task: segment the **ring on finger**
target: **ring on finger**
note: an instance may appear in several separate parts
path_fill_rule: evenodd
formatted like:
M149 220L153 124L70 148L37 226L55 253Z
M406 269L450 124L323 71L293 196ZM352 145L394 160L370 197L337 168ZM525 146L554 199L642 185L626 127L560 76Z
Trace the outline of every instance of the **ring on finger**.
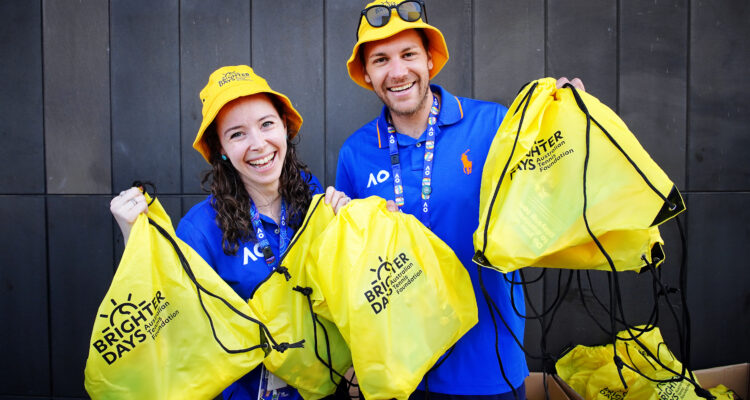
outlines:
M129 203L133 203L132 204L131 208L133 208L137 205L137 201L135 199L131 199L130 201L129 199Z

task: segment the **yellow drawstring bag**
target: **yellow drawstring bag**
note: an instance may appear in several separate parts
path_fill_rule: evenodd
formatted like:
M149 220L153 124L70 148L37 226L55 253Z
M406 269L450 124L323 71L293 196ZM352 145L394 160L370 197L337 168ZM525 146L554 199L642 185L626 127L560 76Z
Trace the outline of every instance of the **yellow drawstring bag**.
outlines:
M526 266L557 268L612 270L605 251L617 271L638 270L647 264L659 264L664 258L661 248L662 241L657 226L685 209L682 198L672 182L648 155L617 115L589 94L577 91L571 86L556 90L556 81L550 77L529 83L516 98L498 130L483 170L480 198L480 223L474 234L475 263L507 273Z
M310 264L309 254L312 243L334 217L332 208L322 206L323 194L315 195L303 223L291 241L285 253L281 256L280 267L254 290L248 303L261 322L265 324L276 340L290 342L304 340L304 348L285 352L273 352L263 360L265 367L290 385L296 388L302 397L307 400L315 400L334 393L341 376L352 365L350 352L345 342L335 325L326 319L313 315L307 294L306 271Z
M109 289L98 310L93 328L85 371L85 388L92 399L212 399L233 382L260 364L269 345L261 339L261 325L254 317L247 303L236 294L197 253L176 237L171 221L158 201L154 200L149 206L148 213L139 215L132 229L120 263Z
M640 344L632 340L633 336L627 331L620 332L616 343L617 355L626 365L621 371L622 379L615 363L612 345L589 347L579 345L559 359L556 365L557 374L578 393L586 399L612 400L617 399L640 400L699 400L703 398L696 393L696 388L690 381L681 378L679 374L692 375L687 371L682 371L682 365L674 356L664 343L658 327L639 334L645 328L641 326L631 330ZM722 393L721 388L711 389L711 393L728 398ZM697 389L707 396L703 388Z
M386 210L386 200L376 197L352 201L340 210L337 216L319 236L310 249L314 267L307 270L315 312L335 323L349 346L360 389L366 399L406 399L414 391L424 375L440 356L478 321L476 302L468 273L449 247L411 215Z

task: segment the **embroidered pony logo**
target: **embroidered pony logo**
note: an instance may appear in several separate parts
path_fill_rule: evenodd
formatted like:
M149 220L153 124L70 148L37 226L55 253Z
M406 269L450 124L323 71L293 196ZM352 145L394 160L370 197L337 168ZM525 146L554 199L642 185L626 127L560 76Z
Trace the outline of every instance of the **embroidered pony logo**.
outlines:
M472 170L472 161L469 160L467 154L470 150L471 149L467 149L461 156L461 161L463 165L463 172L468 175L471 174Z

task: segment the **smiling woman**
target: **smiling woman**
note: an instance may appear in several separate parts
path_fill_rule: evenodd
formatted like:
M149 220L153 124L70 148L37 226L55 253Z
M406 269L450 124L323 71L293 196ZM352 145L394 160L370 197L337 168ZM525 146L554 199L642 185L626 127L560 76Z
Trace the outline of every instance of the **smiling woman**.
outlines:
M179 238L189 245L244 299L249 299L253 289L277 267L279 259L302 222L313 195L324 192L319 182L297 157L293 139L301 127L302 119L287 97L273 89L248 66L227 66L214 71L200 95L203 106L203 119L193 146L212 167L202 182L211 189L208 198L194 206L181 220L176 231ZM287 399L301 398L296 390L259 367L224 390L224 398L253 399L277 396ZM110 208L126 240L137 214L147 211L146 201L138 188L131 188L113 199ZM326 191L325 201L333 206L335 213L350 200L344 194L329 187ZM272 381L280 382L275 389L267 386Z

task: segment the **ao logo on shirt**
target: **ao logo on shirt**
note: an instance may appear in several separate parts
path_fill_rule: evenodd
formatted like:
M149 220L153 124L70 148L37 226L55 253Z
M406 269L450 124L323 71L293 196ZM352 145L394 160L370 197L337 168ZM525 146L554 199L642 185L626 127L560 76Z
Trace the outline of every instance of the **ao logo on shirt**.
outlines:
M369 188L372 186L376 185L385 181L390 177L390 173L388 171L384 170L380 170L377 174L371 173L370 173L368 181L367 188Z
M252 261L256 261L264 256L260 250L260 244L256 243L251 250L248 246L245 246L243 252L243 265L247 265L249 263L249 259L252 259Z

